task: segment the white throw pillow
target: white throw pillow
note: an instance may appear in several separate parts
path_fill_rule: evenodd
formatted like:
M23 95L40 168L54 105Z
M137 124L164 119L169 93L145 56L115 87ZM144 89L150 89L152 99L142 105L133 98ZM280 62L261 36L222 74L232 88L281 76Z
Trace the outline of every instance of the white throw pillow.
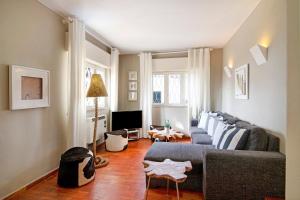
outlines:
M218 123L218 121L216 117L210 117L209 119L207 133L209 134L207 135L213 136L215 132L216 127Z
M207 112L202 112L200 120L198 124L198 128L201 128L205 130L206 132L207 130L209 115Z
M216 128L214 133L213 138L212 144L215 146L217 146L222 135L225 130L228 126L222 121L219 121Z

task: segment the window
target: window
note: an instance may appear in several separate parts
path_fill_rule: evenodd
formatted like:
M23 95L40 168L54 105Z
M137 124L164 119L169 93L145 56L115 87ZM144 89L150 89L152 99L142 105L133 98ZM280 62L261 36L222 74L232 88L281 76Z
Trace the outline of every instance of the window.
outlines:
M180 104L181 102L180 90L181 83L180 85L181 74L170 74L168 75L169 81L169 86L168 90L169 94L168 93L169 100L169 104Z
M106 70L105 68L94 65L87 63L86 62L85 83L86 92L89 88L89 87L91 79L92 74L100 74L104 83L106 83ZM98 103L100 108L102 108L106 107L106 102L105 98L101 97L99 98L98 99ZM94 98L87 98L86 101L86 106L89 107L93 107L94 109Z
M187 84L187 74L183 72L172 72L168 73L157 73L153 74L153 104L158 105L186 105L187 101L187 96L186 92Z
M164 75L158 74L157 75L153 75L153 103L158 104L163 104L164 102Z

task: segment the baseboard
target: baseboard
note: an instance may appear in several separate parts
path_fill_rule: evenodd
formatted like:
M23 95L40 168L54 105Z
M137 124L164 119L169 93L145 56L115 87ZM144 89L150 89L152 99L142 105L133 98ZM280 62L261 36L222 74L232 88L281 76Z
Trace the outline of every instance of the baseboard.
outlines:
M58 167L56 167L56 168L39 177L35 179L29 183L23 186L11 193L3 197L3 200L8 200L14 197L19 194L19 193L27 190L37 184L41 182L51 176L57 173L58 169Z

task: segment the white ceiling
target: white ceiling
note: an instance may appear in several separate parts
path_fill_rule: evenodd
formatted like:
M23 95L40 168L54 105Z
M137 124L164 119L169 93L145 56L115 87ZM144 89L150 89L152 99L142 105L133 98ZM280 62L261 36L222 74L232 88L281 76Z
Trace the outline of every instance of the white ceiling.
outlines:
M255 8L261 0L38 0L43 4L63 16L75 16L85 22L85 24L103 37L113 46L118 48L123 52L158 51L162 51L179 50L194 47L211 47L215 48L224 46Z

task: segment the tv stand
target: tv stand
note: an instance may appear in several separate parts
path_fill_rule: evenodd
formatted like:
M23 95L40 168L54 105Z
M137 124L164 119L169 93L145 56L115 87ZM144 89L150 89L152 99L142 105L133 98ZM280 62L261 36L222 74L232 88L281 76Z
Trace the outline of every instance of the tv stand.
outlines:
M139 135L139 129L124 129L127 131L128 135L128 140L130 141L134 141L139 139L138 133Z

